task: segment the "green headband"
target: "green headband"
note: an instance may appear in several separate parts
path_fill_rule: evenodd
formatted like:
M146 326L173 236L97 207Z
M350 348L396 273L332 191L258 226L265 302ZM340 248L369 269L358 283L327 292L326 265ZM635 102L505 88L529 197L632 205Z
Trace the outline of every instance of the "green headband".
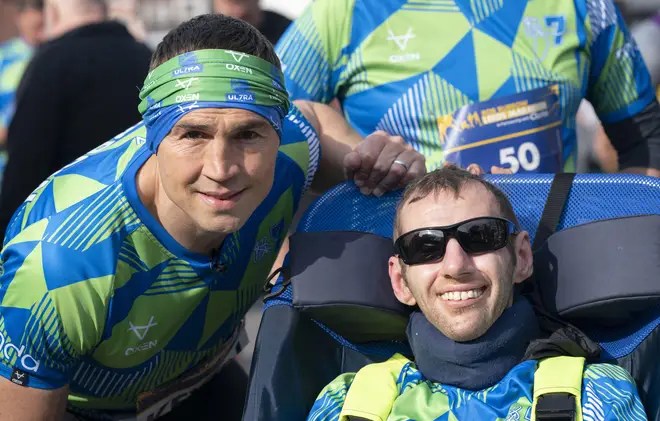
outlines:
M157 119L160 109L175 105L185 110L185 104L206 103L222 103L226 108L236 104L238 108L246 108L238 104L276 108L281 120L287 115L290 104L288 94L284 86L284 78L282 72L269 62L258 57L235 51L219 49L215 50L200 50L182 54L167 61L150 72L140 93L139 111L147 121Z

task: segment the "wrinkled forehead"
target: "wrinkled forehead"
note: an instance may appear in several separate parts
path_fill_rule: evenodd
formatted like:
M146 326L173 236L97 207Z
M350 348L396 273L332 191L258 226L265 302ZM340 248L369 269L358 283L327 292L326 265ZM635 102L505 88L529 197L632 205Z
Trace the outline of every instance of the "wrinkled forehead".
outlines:
M415 229L434 226L448 226L468 219L486 216L502 216L494 196L483 185L476 183L468 183L463 186L458 194L450 190L443 190L432 193L421 199L404 204L400 219L401 234Z

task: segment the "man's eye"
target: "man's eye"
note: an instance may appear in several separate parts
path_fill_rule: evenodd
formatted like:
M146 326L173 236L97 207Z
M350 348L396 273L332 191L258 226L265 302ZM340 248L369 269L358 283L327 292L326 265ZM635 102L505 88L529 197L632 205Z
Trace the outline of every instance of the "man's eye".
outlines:
M183 137L185 138L192 139L201 139L205 137L205 134L199 131L189 131L185 133Z
M249 141L256 140L262 136L258 133L254 131L241 131L236 135L236 139L240 141Z

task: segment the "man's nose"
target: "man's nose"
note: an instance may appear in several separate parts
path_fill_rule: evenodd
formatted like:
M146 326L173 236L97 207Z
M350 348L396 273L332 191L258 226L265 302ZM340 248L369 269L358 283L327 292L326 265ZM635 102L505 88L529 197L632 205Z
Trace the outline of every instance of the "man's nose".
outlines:
M446 246L445 254L442 260L442 267L441 269L445 277L457 279L471 271L472 262L469 256L455 238L450 238Z
M221 182L236 176L240 171L240 166L242 158L240 154L227 140L219 138L214 138L209 144L205 151L204 164L204 168L203 172L205 176L217 182Z

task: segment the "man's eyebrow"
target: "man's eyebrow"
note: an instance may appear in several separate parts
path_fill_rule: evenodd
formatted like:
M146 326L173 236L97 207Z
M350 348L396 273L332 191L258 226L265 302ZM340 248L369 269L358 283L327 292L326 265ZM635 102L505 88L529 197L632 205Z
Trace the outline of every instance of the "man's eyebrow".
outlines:
M262 119L254 118L246 121L242 121L232 126L230 132L234 133L242 131L263 129L267 127L271 127L269 123Z
M178 129L186 130L191 131L209 131L216 130L212 124L205 123L183 122L178 122L174 127Z

